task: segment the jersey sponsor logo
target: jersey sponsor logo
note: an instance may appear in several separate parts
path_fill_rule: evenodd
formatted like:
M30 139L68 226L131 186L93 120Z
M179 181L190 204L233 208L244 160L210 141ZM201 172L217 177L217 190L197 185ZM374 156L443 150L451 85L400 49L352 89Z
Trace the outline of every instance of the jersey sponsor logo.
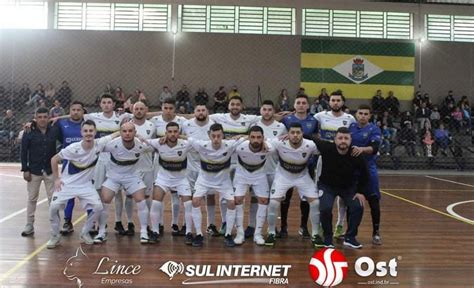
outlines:
M290 163L285 161L279 156L279 162L281 167L285 170L291 173L293 173L295 174L303 172L307 165L307 163L299 164Z
M185 158L183 161L179 161L175 162L164 160L160 157L159 158L159 163L161 167L169 171L173 171L175 172L183 170L187 168L187 161Z
M221 171L230 167L231 163L230 157L228 160L222 163L211 163L201 160L201 167L204 171L213 173L217 173Z
M253 172L258 170L262 168L265 164L266 160L265 160L258 164L248 164L244 162L240 156L238 156L238 158L239 164L249 172ZM261 156L263 157L262 160L266 157L265 156Z

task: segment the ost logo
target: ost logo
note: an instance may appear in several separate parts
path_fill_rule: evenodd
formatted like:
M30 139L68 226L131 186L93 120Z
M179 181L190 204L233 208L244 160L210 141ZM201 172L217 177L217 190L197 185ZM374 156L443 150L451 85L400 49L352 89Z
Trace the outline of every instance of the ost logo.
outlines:
M341 283L343 279L347 276L348 263L344 255L341 253L333 249L328 249L327 248L315 252L309 263L309 270L311 278L318 284L326 287L331 286L335 286Z
M184 271L184 265L181 261L179 264L173 261L168 261L162 265L159 270L163 272L171 278L168 280L172 280L175 275L179 273L180 274L182 274Z

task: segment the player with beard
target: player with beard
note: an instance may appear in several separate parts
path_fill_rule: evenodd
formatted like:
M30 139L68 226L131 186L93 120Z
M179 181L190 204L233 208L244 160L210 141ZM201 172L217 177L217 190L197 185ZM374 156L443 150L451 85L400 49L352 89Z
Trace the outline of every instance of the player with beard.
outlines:
M351 135L349 129L345 127L341 127L336 131L334 142L325 141L317 138L313 139L320 152L322 161L322 167L321 174L319 178L318 188L320 197L321 222L324 234L324 243L320 247L334 248L333 242L332 215L334 201L337 195L344 201L349 210L348 229L344 237L343 245L357 249L363 247L356 239L358 228L362 219L364 204L366 197L364 196L368 182L368 173L366 163L363 156L353 156L354 149L351 145Z
M208 132L210 127L215 122L209 119L209 113L207 107L202 104L197 104L194 110L194 118L184 121L182 128L182 133L187 137L205 141L209 140ZM193 150L188 153L188 159L186 175L193 193L195 189L195 184L201 169L200 162L199 153ZM215 224L215 195L208 194L206 195L207 203L207 233L213 236L219 236L219 232Z
M343 96L341 91L336 91L330 94L329 105L331 111L323 111L318 113L313 117L318 121L319 127L319 137L324 140L333 141L337 128L344 127L348 128L351 124L356 122L355 118L351 115L344 112L343 109L345 105L345 97ZM338 218L334 235L335 239L341 237L343 233L343 226L346 210L344 203L339 197L337 202L338 208ZM316 173L319 177L322 167L322 161L319 159L317 164Z

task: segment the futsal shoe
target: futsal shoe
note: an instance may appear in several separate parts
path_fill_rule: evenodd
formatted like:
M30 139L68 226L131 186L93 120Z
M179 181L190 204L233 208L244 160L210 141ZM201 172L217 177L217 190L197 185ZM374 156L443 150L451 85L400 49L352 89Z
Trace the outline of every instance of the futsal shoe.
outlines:
M192 245L194 239L192 233L187 233L185 237L185 244L188 245Z
M115 222L115 225L114 230L120 235L126 235L126 232L121 222Z
M207 228L206 232L211 236L216 237L220 236L220 235L219 231L218 231L216 226L214 224L210 224Z
M255 234L253 238L254 241L256 245L262 246L260 245L265 245L265 241L262 235L260 234Z
M250 238L254 235L255 231L255 228L251 226L248 226L245 230L245 238L248 239L246 238Z
M298 232L300 236L302 236L303 239L309 239L311 237L309 233L308 228L305 226L300 226L299 231L300 232Z
M107 237L106 233L105 235L99 235L98 233L98 235L94 237L94 244L101 244L107 241Z
M94 241L90 234L91 233L81 233L80 237L81 243L88 244L86 245L90 245L94 244Z
M322 247L327 248L335 248L334 244L333 243L331 238L328 239L330 240L326 240L323 242L324 246Z
M34 233L34 228L32 224L26 224L24 229L21 234L21 236L25 237L32 236Z
M234 247L236 244L233 239L232 236L233 235L227 234L229 235L225 235L225 237L224 242L226 247Z
M140 239L140 243L143 244L148 244L149 242L148 233L146 232L143 233L143 231L140 236L141 236Z
M160 224L159 225L159 234L160 236L164 234L164 225Z
M57 247L59 245L60 241L60 234L55 234L57 235L52 235L48 242L47 243L47 249L53 249Z
M242 245L245 241L245 234L242 228L240 229L238 229L236 236L234 240L235 244L238 245Z
M175 224L172 224L171 229L172 236L179 236L179 226Z
M159 238L159 234L156 232L151 231L149 234L149 236L148 243L153 244L154 244L158 243L160 239Z
M288 231L287 226L282 226L280 231L279 231L277 239L278 238L282 238L280 239L288 238Z
M268 233L267 239L266 239L264 244L265 246L269 246L273 247L275 244L275 234L271 233L269 235Z
M223 222L221 226L220 231L219 230L220 235L225 235L226 231L226 222Z
M185 236L186 234L186 225L183 225L178 233L178 236Z
M200 234L195 237L194 238L192 242L192 246L195 247L202 247L203 245L203 235Z
M355 238L345 238L343 244L345 246L347 246L355 249L359 249L363 247Z
M68 221L65 221L64 225L63 223L63 227L61 231L59 232L63 235L67 235L73 232L74 232L74 230L72 222L69 219Z
M344 237L343 226L341 225L337 225L335 229L334 236L332 236L336 239L340 239Z
M311 240L314 247L317 248L321 248L325 247L325 245L322 239L319 235L315 234L317 235L313 235Z
M377 233L373 235L372 243L375 245L382 245L382 240L379 234L380 233Z
M128 225L127 229L128 228L125 232L125 235L130 236L134 236L135 232L135 228L134 223L130 222L129 221Z

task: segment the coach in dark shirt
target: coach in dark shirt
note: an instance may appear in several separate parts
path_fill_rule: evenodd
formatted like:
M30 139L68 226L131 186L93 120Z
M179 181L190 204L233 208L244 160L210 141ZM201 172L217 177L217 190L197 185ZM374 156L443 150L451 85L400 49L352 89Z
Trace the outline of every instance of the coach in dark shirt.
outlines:
M27 206L27 223L24 230L21 235L25 237L34 234L34 218L41 182L45 181L44 183L49 202L51 199L53 183L53 178L50 160L56 153L56 142L58 130L53 128L48 124L49 118L49 112L47 108L37 108L35 115L35 121L36 125L35 129L30 132L23 135L21 146L21 158L23 177L27 184L28 197Z
M341 197L345 203L348 209L348 229L345 235L344 245L354 248L360 248L363 246L356 241L357 230L362 218L365 198L364 194L366 190L365 188L368 182L368 173L367 166L362 156L352 156L351 137L350 131L346 127L342 127L337 130L334 143L318 139L314 139L322 158L322 169L318 184L321 216L320 220L324 231L324 241L325 247L333 247L332 213L334 201L337 196Z

